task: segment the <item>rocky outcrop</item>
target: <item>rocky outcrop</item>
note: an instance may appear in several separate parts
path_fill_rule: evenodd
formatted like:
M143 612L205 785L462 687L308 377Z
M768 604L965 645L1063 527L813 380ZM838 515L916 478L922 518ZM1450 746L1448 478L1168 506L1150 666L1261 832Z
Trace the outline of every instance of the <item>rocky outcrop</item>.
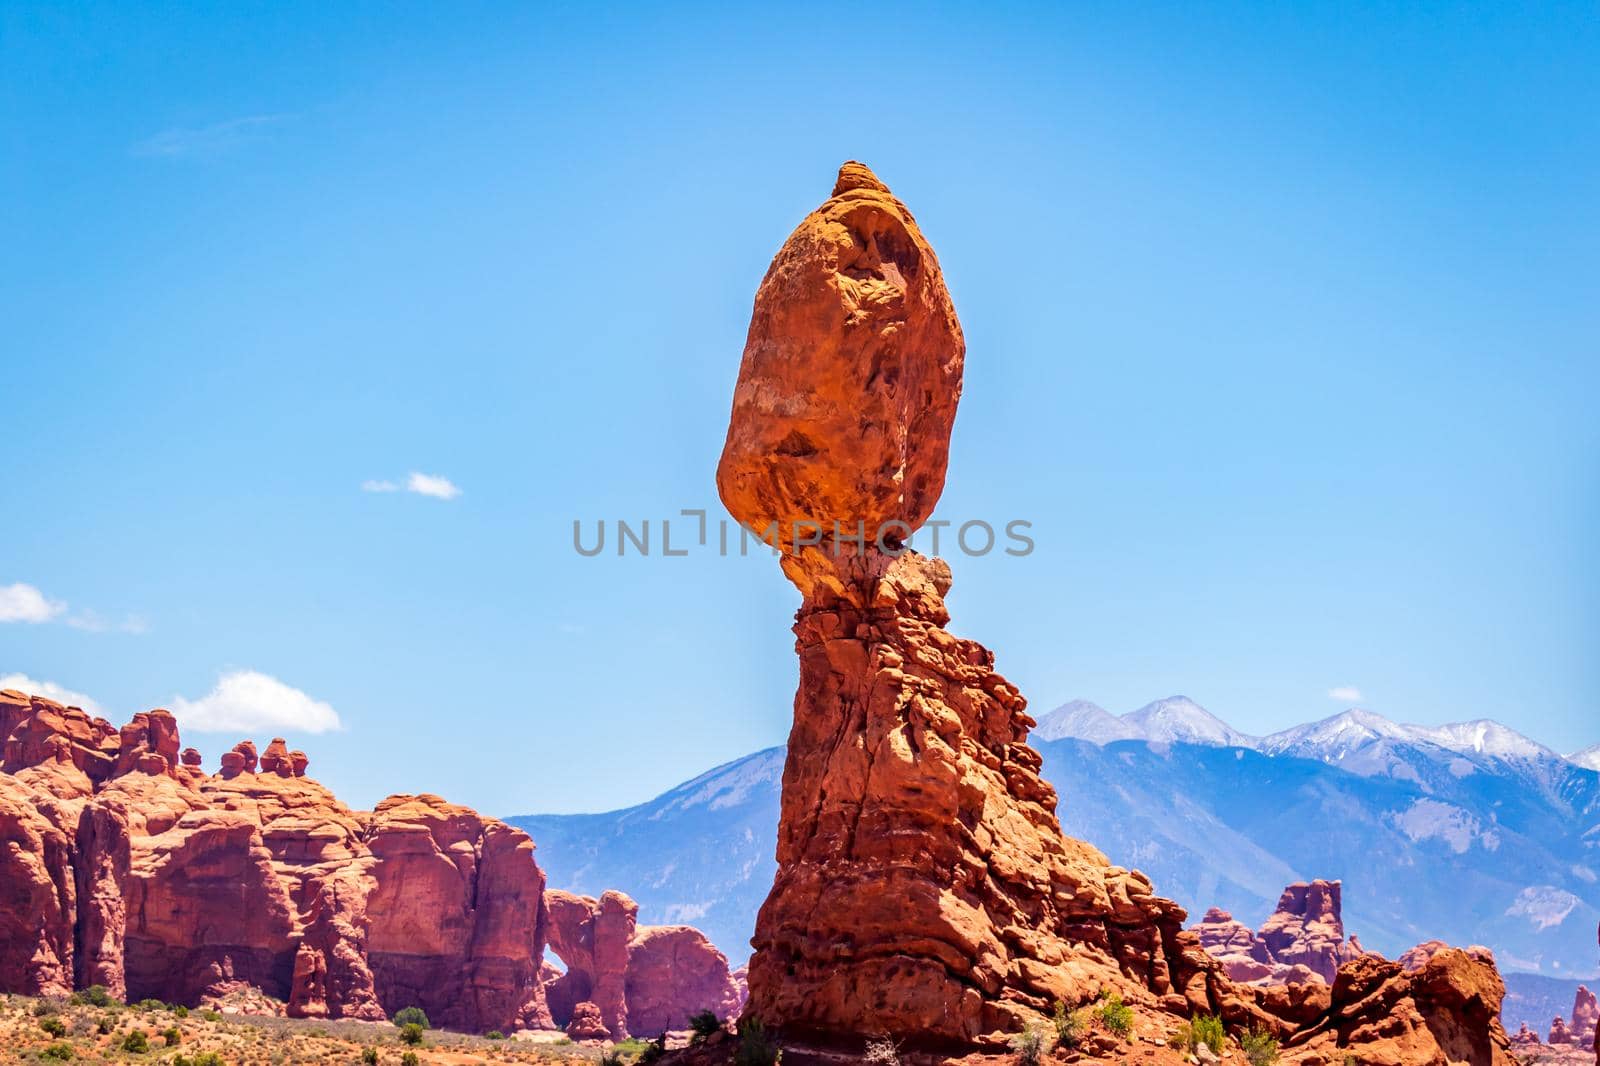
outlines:
M775 883L757 919L746 1012L791 1042L853 1042L884 1035L916 1047L992 1047L1061 1004L1072 1008L1105 991L1118 991L1139 1011L1218 1013L1232 1027L1260 1026L1294 1041L1298 1061L1337 1062L1358 1047L1360 1061L1385 1062L1395 1048L1414 1062L1505 1064L1506 1037L1498 1024L1499 980L1492 966L1457 952L1442 953L1415 975L1377 959L1358 958L1352 979L1260 989L1234 983L1183 926L1185 911L1156 895L1144 875L1114 867L1095 848L1061 835L1054 791L1040 778L1023 697L998 674L989 650L947 632L949 565L903 548L940 496L965 351L934 255L908 212L865 167L843 166L832 197L803 221L780 250L758 291L717 480L721 499L741 525L765 531L802 598L794 626L800 674L782 786ZM1326 927L1321 904L1308 900L1298 930L1274 927L1274 939L1306 945L1296 957L1322 961Z
M1581 984L1576 991L1571 1014L1570 1028L1575 1045L1600 1051L1596 1045L1597 1021L1600 1021L1600 1006L1594 993Z
M1250 983L1285 984L1309 980L1331 983L1340 965L1366 953L1355 936L1345 938L1341 910L1341 882L1317 880L1292 884L1283 891L1275 910L1257 933L1225 912L1212 907L1194 928L1204 949L1219 960L1232 980ZM1418 955L1409 969L1418 969L1427 957Z
M391 796L370 813L352 811L305 774L306 758L275 739L260 759L248 740L224 754L221 773L208 776L192 748L181 757L176 721L166 710L141 713L119 731L75 708L8 691L0 694L0 724L6 728L0 788L0 991L56 996L97 983L129 999L276 1003L290 1016L379 1019L404 1006L421 1005L436 1024L471 1031L549 1026L539 974L545 937L544 882L526 834L434 796Z
M1408 973L1398 964L1371 954L1359 957L1340 968L1328 993L1330 1005L1319 1016L1289 1031L1282 1040L1287 1061L1308 1064L1345 1062L1353 1058L1364 1066L1449 1066L1463 1062L1477 1066L1510 1066L1510 1042L1498 1019L1505 988L1493 964L1459 949L1440 951L1414 973Z
M1576 1042L1563 1017L1558 1014L1552 1021L1545 1043L1552 1045L1574 1045Z
M638 926L636 903L623 893L610 890L597 899L554 890L546 892L550 947L566 966L566 971L547 974L545 996L556 1025L567 1026L578 1019L578 1006L592 1003L607 1034L618 1041L632 1035L655 1036L670 1030L686 1028L690 1015L709 1009L722 1020L736 1016L743 1001L743 988L729 971L728 960L698 930L685 926Z

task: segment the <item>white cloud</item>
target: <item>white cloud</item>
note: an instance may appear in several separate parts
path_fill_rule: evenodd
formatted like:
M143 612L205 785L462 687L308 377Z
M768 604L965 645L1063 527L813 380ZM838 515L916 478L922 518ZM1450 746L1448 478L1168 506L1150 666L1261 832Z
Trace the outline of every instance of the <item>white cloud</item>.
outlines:
M362 492L379 493L392 493L402 491L443 500L451 500L461 495L463 491L446 477L415 472L411 472L403 484L387 479L370 479L361 483Z
M48 600L38 588L21 582L0 587L0 623L12 622L39 623L49 621L64 613L68 606L62 602Z
M104 711L96 701L87 695L65 688L52 682L37 680L20 673L0 674L0 689L10 689L46 698L66 705L79 707L92 715L104 717Z
M1328 690L1328 697L1333 700L1346 703L1353 703L1361 701L1363 697L1359 688L1352 686L1338 686Z
M287 121L290 116L269 114L263 114L236 118L200 127L166 129L134 145L133 154L137 156L174 158L213 155L268 132Z
M180 727L201 732L237 732L280 731L318 734L343 728L338 715L330 705L263 673L240 669L222 675L214 689L204 697L191 701L180 696L173 699L171 709L178 718Z
M408 492L445 500L453 499L461 495L461 490L445 477L412 472L409 476L406 486Z

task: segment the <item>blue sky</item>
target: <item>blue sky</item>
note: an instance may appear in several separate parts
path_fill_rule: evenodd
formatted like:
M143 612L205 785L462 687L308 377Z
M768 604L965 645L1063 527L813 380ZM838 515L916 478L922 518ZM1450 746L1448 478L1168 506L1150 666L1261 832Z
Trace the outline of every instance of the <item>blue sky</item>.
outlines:
M0 452L8 514L0 536L1 675L15 672L92 696L113 719L164 704L224 730L186 733L212 764L243 732L228 723L263 705L328 732L287 731L317 776L354 803L425 789L501 814L619 807L786 735L795 674L789 623L797 598L770 558L577 558L570 522L719 508L712 483L752 297L769 258L849 157L865 160L910 205L939 253L969 341L966 383L941 515L1033 522L1034 554L955 559L954 630L983 640L1041 713L1074 696L1120 711L1181 691L1251 733L1323 716L1352 703L1423 724L1491 715L1565 751L1600 740L1600 418L1600 24L1591 5L841 6L780 15L743 6L384 5L7 5L0 15L0 384L9 414Z

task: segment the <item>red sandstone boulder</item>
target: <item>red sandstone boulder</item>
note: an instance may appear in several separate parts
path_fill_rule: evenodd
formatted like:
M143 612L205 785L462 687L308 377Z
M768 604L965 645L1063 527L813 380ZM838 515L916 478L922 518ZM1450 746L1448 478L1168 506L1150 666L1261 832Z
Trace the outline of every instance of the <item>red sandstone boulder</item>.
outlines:
M272 739L260 758L260 770L264 773L276 774L280 776L293 776L292 764L285 740L281 737Z
M200 752L194 748L190 747L184 749L181 753L180 757L182 765L192 768L198 769L202 764L202 757Z
M249 740L242 740L232 750L241 756L243 771L249 773L256 773L258 765L258 756L255 744Z
M736 519L756 531L778 522L782 543L792 543L794 522L807 520L854 529L863 522L871 539L886 522L900 522L899 540L928 518L943 489L950 434L961 389L964 340L935 255L906 207L865 166L850 161L841 168L832 196L802 221L775 258L757 293L717 479L721 499Z
M565 1027L566 1034L575 1041L602 1041L610 1038L609 1030L602 1018L601 1009L594 1003L585 1001L577 1003L574 1007L572 1016Z
M1576 1043L1573 1035L1562 1016L1557 1015L1552 1021L1546 1041L1549 1045L1572 1045Z

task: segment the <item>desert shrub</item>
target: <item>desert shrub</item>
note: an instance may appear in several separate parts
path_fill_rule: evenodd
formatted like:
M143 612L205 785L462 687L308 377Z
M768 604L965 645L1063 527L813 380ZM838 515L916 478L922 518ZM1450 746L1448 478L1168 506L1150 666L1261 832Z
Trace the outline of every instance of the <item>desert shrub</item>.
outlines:
M1124 1039L1131 1033L1133 1021L1133 1011L1124 1004L1120 994L1113 992L1108 995L1097 1009L1096 1014L1108 1031Z
M1181 1025L1169 1042L1175 1047L1181 1048L1192 1054L1202 1045L1207 1047L1216 1055L1221 1055L1226 1039L1222 1022L1213 1016L1202 1014L1195 1017Z
M361 1062L367 1066L376 1066L379 1060L379 1056L377 1048L372 1046L363 1047L361 1054Z
M419 1045L423 1042L424 1028L417 1022L407 1022L400 1026L400 1038L403 1043L414 1046Z
M409 1024L414 1024L425 1030L431 1027L425 1012L418 1006L409 1006L396 1012L392 1020L395 1025L402 1028Z
M492 1030L485 1034L487 1040L504 1040L505 1036L503 1032L499 1030Z
M640 1054L638 1062L645 1064L654 1063L666 1053L665 1034L663 1034L647 1044Z
M864 1061L873 1066L899 1066L898 1045L888 1037L869 1040L866 1045Z
M85 1000L81 993L75 992L69 996L67 1002L69 1006L76 1007L85 1005Z
M171 1026L163 1031L162 1035L165 1045L169 1047L178 1046L181 1042L181 1031L175 1026Z
M768 1035L761 1021L752 1017L741 1021L738 1028L739 1045L734 1058L735 1066L776 1066L781 1060L781 1051L776 1042Z
M59 1042L46 1046L40 1053L42 1058L49 1060L63 1061L72 1060L76 1056L73 1048L68 1044Z
M207 1009L200 1012L200 1017L204 1020L211 1023L216 1023L222 1021L222 1016L220 1012L214 1009Z
M691 1015L688 1020L689 1027L692 1032L691 1042L697 1042L715 1033L721 1029L721 1023L712 1011L707 1010Z
M187 1018L190 1012L188 1007L182 1004L174 1004L171 1008L172 1013L179 1019L183 1019Z
M35 1003L32 1009L32 1014L36 1017L43 1017L57 1013L57 1007L48 1000L41 999Z
M85 1003L93 1006L102 1008L110 1006L115 1002L104 985L95 984L82 991L81 995Z
M122 1050L132 1053L142 1054L149 1050L148 1036L143 1030L135 1029L126 1034L121 1044Z
M1277 1039L1267 1032L1257 1029L1240 1036L1239 1043L1248 1062L1253 1066L1271 1066L1278 1061L1279 1045Z
M402 1066L419 1066L419 1057L415 1051L406 1051L401 1058L401 1062Z
M102 1016L96 1023L96 1030L99 1035L107 1035L111 1033L115 1026L115 1019L112 1015L108 1014Z
M615 1049L607 1051L602 1051L598 1066L625 1066L625 1060L620 1052Z
M1074 1049L1081 1043L1087 1024L1087 1012L1081 1009L1069 1011L1064 1003L1057 1003L1054 1011L1053 1020L1058 1046L1069 1049Z
M64 1022L57 1016L50 1015L44 1017L40 1023L40 1028L49 1035L58 1038L66 1035L67 1028Z
M1022 1066L1038 1066L1042 1061L1045 1049L1045 1029L1037 1023L1029 1023L1023 1031L1011 1039L1010 1046L1017 1055L1017 1062Z

